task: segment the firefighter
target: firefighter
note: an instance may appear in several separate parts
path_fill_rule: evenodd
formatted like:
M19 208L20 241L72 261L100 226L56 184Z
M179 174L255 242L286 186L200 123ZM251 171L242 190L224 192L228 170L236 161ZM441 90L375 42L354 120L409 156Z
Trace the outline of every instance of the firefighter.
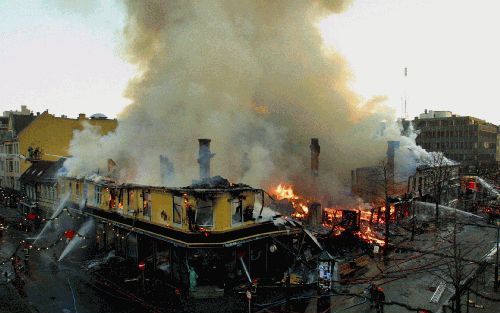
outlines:
M190 291L196 291L198 275L193 267L188 266L189 274L189 287Z
M379 287L380 288L377 288L375 299L376 311L378 313L383 313L384 311L385 295L383 289Z
M369 294L370 308L373 308L374 306L374 302L376 298L377 294L377 286L375 284L371 283L368 290Z
M24 256L24 262L25 272L29 274L29 259L30 255L29 246L25 246L23 250Z

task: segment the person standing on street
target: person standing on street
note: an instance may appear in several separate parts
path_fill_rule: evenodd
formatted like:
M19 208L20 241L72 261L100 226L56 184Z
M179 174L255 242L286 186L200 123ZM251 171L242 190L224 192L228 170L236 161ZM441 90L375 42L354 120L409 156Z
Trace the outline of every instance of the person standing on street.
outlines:
M373 308L374 306L375 299L377 295L377 286L375 284L371 283L368 290L369 294L370 308Z
M376 297L376 302L375 300L376 305L376 309L377 313L383 313L384 311L385 295L382 288L378 287L380 288L377 288Z

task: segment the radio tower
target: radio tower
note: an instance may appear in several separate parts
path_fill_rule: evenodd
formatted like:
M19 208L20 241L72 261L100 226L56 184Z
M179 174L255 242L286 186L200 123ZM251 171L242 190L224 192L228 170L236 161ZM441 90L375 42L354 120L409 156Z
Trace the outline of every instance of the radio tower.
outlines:
M403 86L404 90L404 94L403 105L404 105L403 110L403 118L407 120L408 120L407 105L407 73L408 75L407 67L405 67L404 70Z

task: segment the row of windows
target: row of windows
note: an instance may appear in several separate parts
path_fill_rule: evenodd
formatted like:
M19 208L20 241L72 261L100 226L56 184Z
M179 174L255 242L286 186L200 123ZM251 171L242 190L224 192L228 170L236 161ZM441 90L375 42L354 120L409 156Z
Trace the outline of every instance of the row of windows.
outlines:
M475 139L471 137L475 137L478 135L477 131L469 130L470 131L464 130L431 130L427 131L422 131L419 135L419 137L426 138L452 137L467 138L471 138L469 139L473 140Z
M20 166L19 161L15 160L7 160L6 163L6 168L8 173L19 173L20 169Z
M475 125L480 125L485 123L480 121L479 121L469 118L457 118L459 119L452 118L448 118L446 119L440 119L422 120L418 120L416 123L417 127L431 127L454 126L467 126L472 127Z
M36 189L32 186L30 185L26 185L26 195L33 201L38 201L38 195L39 195L41 199L56 200L57 196L56 195L56 188L52 186L40 185L38 185Z
M475 155L465 154L448 154L447 157L455 161L472 161L476 160L476 156Z
M437 127L442 126L446 126L467 125L471 125L478 124L476 121L468 119L452 119L448 120L433 120L429 121L429 120L425 121L421 120L417 122L417 127L427 127L432 126Z
M2 146L2 150L1 152L8 154L19 154L19 148L18 143L6 143Z
M56 191L55 187L42 185L41 188L41 197L46 198L44 199L55 200L56 198Z
M444 150L448 149L452 150L453 149L474 149L478 146L476 142L434 142L430 143L428 142L424 143L417 141L417 143L421 145L424 149L444 149Z
M121 189L123 190L110 189L108 194L109 198L105 199L103 191L104 187L98 186L94 186L93 195L92 199L87 199L87 184L83 184L83 198L89 201L89 204L95 206L102 206L105 202L110 209L122 209L124 215L134 216L141 212L144 218L151 220L153 205L150 190L146 189L140 191L132 189L131 190ZM173 227L182 227L183 224L187 224L192 231L196 227L214 227L214 204L212 200L207 200L197 199L196 204L192 205L187 197L173 195L172 211L159 209L162 218L167 222L169 214L172 214ZM231 200L231 225L236 226L253 219L253 207L244 207L244 196ZM138 201L142 201L142 212L136 210L136 197L135 192L140 192ZM76 195L81 195L82 183L74 182ZM69 182L70 189L73 182ZM183 207L186 211L183 215ZM123 203L125 198L127 203ZM186 217L186 221L182 220ZM65 190L61 189L62 193Z

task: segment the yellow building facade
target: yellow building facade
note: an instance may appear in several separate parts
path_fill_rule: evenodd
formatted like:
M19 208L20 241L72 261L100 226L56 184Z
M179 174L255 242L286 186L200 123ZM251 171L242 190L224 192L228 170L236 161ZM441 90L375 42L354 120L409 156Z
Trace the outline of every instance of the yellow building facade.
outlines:
M50 114L47 111L37 116L17 133L15 133L15 127L10 123L12 129L9 130L12 134L9 139L2 142L2 150L10 153L3 156L4 170L4 176L2 179L2 187L6 187L18 190L20 190L19 178L31 165L31 163L40 160L55 161L62 157L67 157L69 154L69 146L75 130L82 130L85 122L98 127L102 135L104 135L116 129L117 125L117 119L111 119L99 118L95 119L86 117L85 114L80 114L78 118L74 119L65 117L60 117Z
M187 233L207 231L211 233L224 232L251 226L258 222L254 217L254 209L258 214L262 207L256 207L256 197L262 197L263 190L247 187L224 189L202 189L180 188L157 187L128 184L117 185L111 182L100 182L66 177L60 179L57 190L60 200L68 197L67 201L82 209L88 208L97 213L104 211L104 215L117 214L125 219L131 219Z
M104 135L111 131L115 130L117 123L117 119L89 119L82 113L77 119L73 119L64 117L57 117L45 111L32 122L17 135L17 139L19 147L19 153L29 158L30 148L34 151L39 148L40 154L40 159L44 160L55 161L62 157L70 156L68 150L75 130L82 130L85 122L99 127L102 135ZM30 162L27 160L21 163L20 170L22 174L30 165Z

